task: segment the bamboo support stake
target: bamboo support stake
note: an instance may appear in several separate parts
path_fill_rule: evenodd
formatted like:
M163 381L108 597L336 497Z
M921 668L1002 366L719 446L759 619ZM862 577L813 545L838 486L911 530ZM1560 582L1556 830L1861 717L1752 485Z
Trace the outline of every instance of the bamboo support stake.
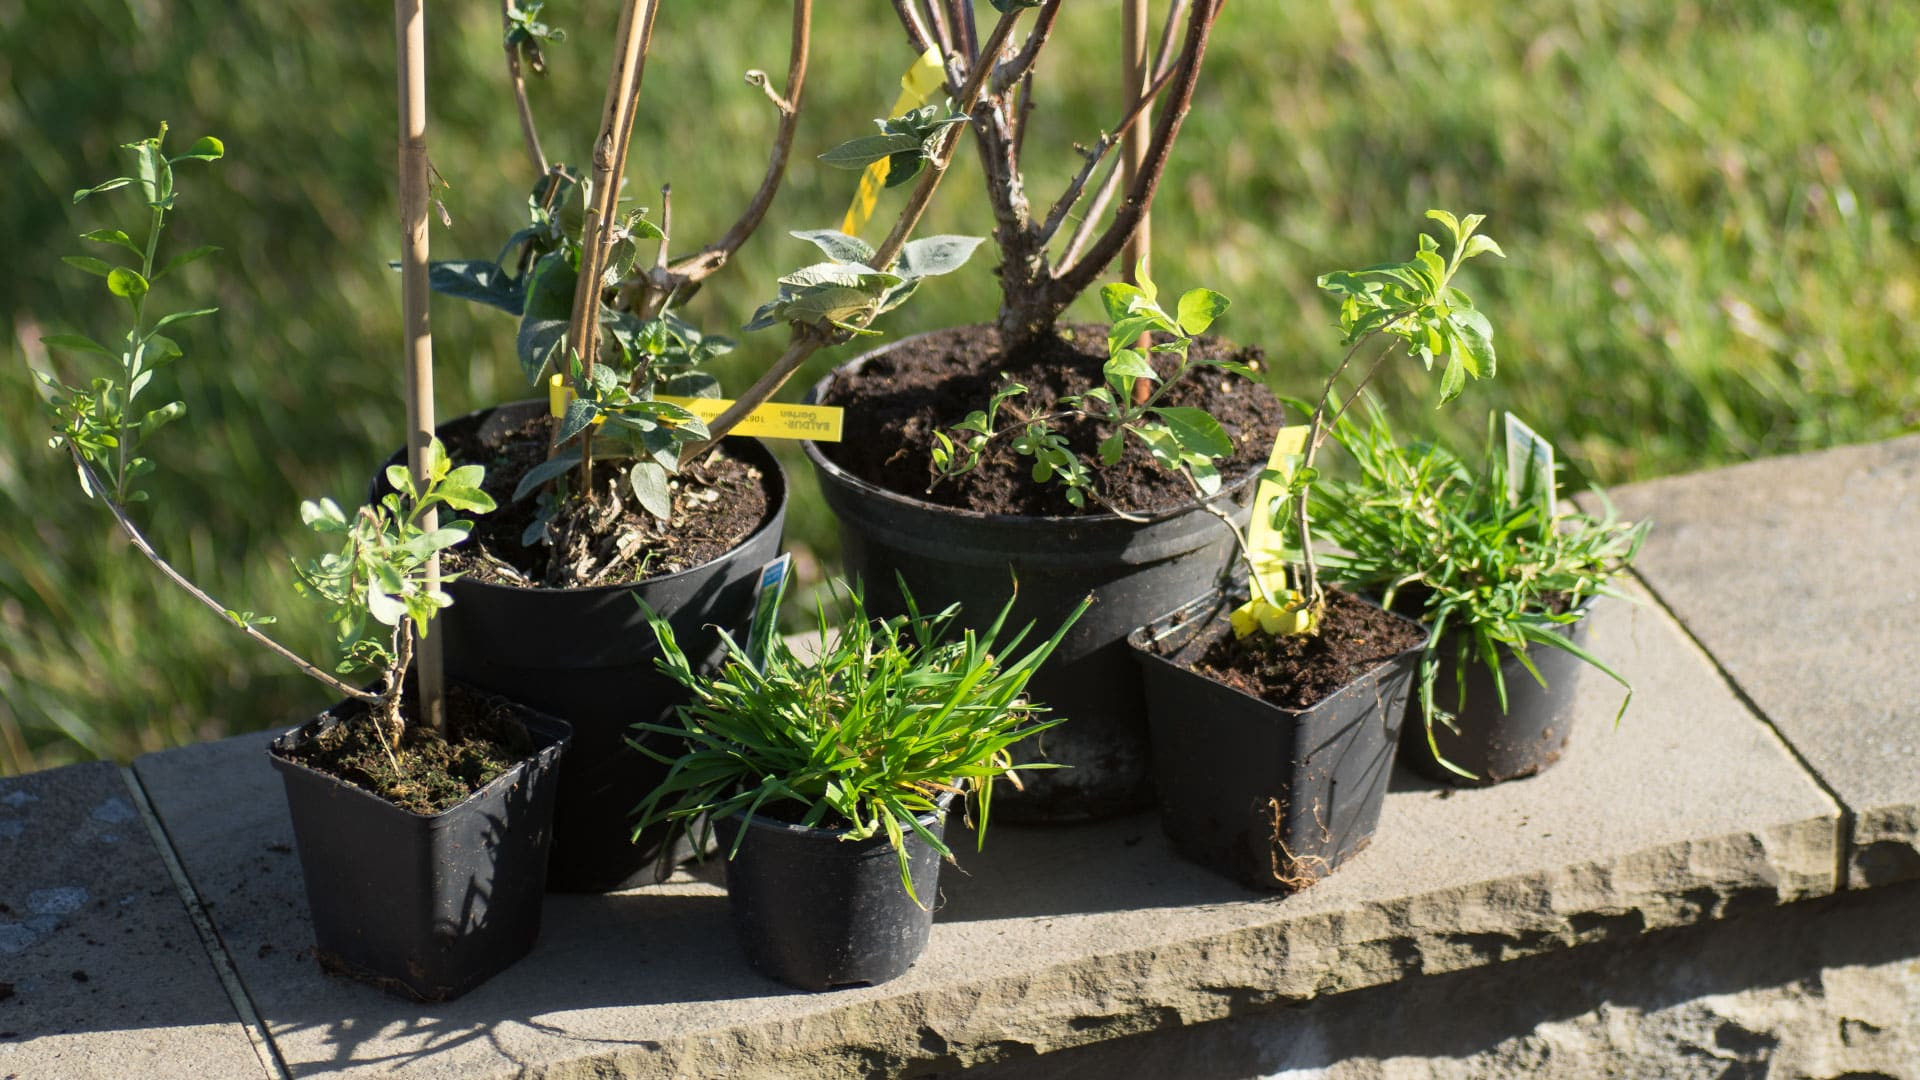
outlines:
M418 491L426 488L426 452L434 427L434 412L428 270L429 166L425 141L426 121L425 42L423 0L394 0L399 101L399 198L403 242L401 262L408 464ZM415 663L419 694L419 721L446 735L443 637L422 634L416 642ZM428 561L427 588L439 588L439 562L437 554ZM437 515L429 510L420 523L429 533L437 526Z
M1141 114L1123 135L1121 164L1123 185L1130 191L1146 161L1151 135L1150 106L1144 104L1149 85L1148 50L1148 0L1124 0L1122 7L1122 48L1123 84L1135 103L1141 103ZM1122 250L1123 279L1138 286L1140 276L1150 276L1151 224L1149 213L1142 211L1137 227ZM1135 379L1132 396L1136 403L1143 403L1152 392L1151 380Z

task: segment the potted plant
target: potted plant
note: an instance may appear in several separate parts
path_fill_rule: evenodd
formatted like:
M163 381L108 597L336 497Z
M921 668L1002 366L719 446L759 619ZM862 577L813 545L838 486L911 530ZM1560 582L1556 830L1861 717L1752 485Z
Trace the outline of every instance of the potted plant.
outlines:
M131 543L176 585L345 699L272 743L272 761L284 777L321 963L433 1000L455 997L526 954L538 935L556 763L568 741L567 726L523 707L457 687L447 694L416 652L434 615L450 602L437 577L436 555L468 536L470 521L436 519L440 510L482 513L493 509L480 466L454 468L437 440L426 447L418 474L398 464L388 472L395 493L349 518L329 499L301 504L302 520L340 547L301 569L296 590L328 603L344 654L335 675L266 635L271 619L226 608L166 562L131 519L125 507L148 497L139 480L155 467L141 452L145 439L185 410L179 401L149 405L155 371L183 354L164 330L214 311L209 307L150 317L150 291L173 270L210 252L200 248L159 263L159 241L178 197L172 167L186 161L217 161L225 152L218 139L202 138L180 155L166 156L164 123L156 136L130 145L136 173L76 193L76 202L102 191L136 187L149 214L144 243L117 229L94 230L83 238L135 253L137 264L113 264L88 255L67 261L104 278L108 290L128 304L133 322L115 350L77 333L48 337L49 346L109 358L107 370L83 388L38 371L52 418L52 446L70 453L84 493L103 502ZM379 673L368 688L338 677L365 669Z
M950 430L1002 387L1001 375L1029 389L1015 410L1048 411L1060 395L1083 395L1103 385L1108 354L1100 327L1059 327L1057 320L1139 233L1188 109L1220 5L1213 0L1171 5L1155 54L1111 130L1090 141L1065 188L1050 205L1036 202L1023 165L1037 149L1024 140L1036 98L1034 71L1062 11L1062 3L995 0L1001 11L1034 8L1033 28L1019 43L980 39L968 4L895 4L913 49L950 57L947 84L958 85L957 68L977 57L994 62L987 89L968 113L995 222L1001 302L996 322L911 337L844 364L813 388L811 399L848 409L847 437L838 445L809 444L806 449L839 524L846 571L865 580L878 610L900 610L901 599L889 593L896 574L928 602L964 599L989 611L1008 596L1009 566L1026 582L1015 618L1051 622L1088 590L1098 601L1034 681L1035 694L1072 720L1031 747L1070 768L1038 776L1003 807L1009 820L1064 821L1102 817L1147 805L1152 797L1141 687L1123 641L1132 628L1207 587L1229 556L1230 540L1199 503L1245 501L1282 409L1257 381L1186 380L1159 404L1211 411L1231 439L1220 491L1200 501L1182 480L1155 467L1145 444L1126 439L1121 461L1084 489L1030 482L1030 464L1000 445L973 472L930 485L934 433ZM1111 434L1099 419L1066 420L1066 439L1088 456ZM1195 345L1196 355L1257 368L1259 352L1208 338ZM1130 176L1115 151L1129 135L1146 131L1149 106L1160 109ZM1110 218L1105 207L1123 186Z
M1306 428L1283 431L1255 500L1253 526L1239 544L1251 592L1244 602L1224 588L1202 597L1134 632L1129 641L1144 667L1162 824L1180 853L1256 887L1294 890L1318 880L1367 843L1376 824L1423 634L1418 625L1348 593L1320 587L1310 507L1319 477L1316 451L1396 348L1441 369L1441 401L1456 397L1468 379L1495 375L1492 326L1452 280L1468 258L1501 249L1476 231L1482 217L1428 212L1446 231L1449 248L1423 233L1413 260L1320 276L1320 286L1341 298L1341 327L1347 352L1325 381ZM1352 392L1340 400L1341 379L1363 355Z
M1357 478L1327 480L1313 488L1316 518L1336 550L1323 558L1329 573L1350 588L1366 591L1388 608L1419 618L1429 629L1416 680L1418 691L1402 736L1401 759L1426 776L1459 784L1489 784L1534 774L1559 759L1569 735L1567 710L1580 664L1590 665L1627 688L1619 713L1631 702L1631 687L1619 673L1584 647L1594 600L1619 594L1609 583L1631 565L1648 528L1617 521L1609 503L1602 518L1567 509L1555 495L1552 459L1526 453L1532 434L1509 418L1507 451L1496 450L1492 421L1478 468L1438 445L1398 442L1384 416L1375 408L1366 426L1343 418L1334 435L1358 466Z
M883 982L906 972L928 943L940 861L954 857L943 837L946 814L954 800L969 801L983 839L996 780L1036 767L1014 765L1011 746L1056 724L1024 696L1029 679L1090 601L1084 600L1049 639L1014 659L1031 626L1002 639L1012 605L1005 605L985 631L947 639L958 607L925 616L910 602L906 615L874 618L856 586L841 605L839 625L830 627L825 605L816 606L819 651L803 659L778 635L760 633L744 648L727 635L727 660L711 677L697 673L665 618L651 620L661 643L660 667L692 695L669 723L638 727L684 741L685 753L671 760L666 779L641 802L639 821L714 832L725 855L729 902L740 945L755 968L790 985L814 991Z
M553 35L532 3L507 3L508 51L529 157L542 175L529 201L530 222L495 260L442 263L435 267L435 287L518 315L517 347L525 375L550 393L546 400L469 417L460 426L458 455L505 460L492 474L507 510L457 557L472 574L454 588L460 604L447 629L452 669L488 687L512 691L575 721L580 750L563 780L553 881L558 889L604 891L636 884L662 849L663 828L631 841L625 818L634 796L660 779L652 762L623 743L638 700L663 718L684 695L653 668L654 642L641 620L642 605L669 618L697 667L717 662L723 650L718 630L744 627L761 567L777 553L788 485L772 455L754 439L724 438L812 352L865 332L873 318L905 301L922 280L960 266L977 241L956 236L908 240L951 156L953 141L939 106L926 113L917 143L899 151L901 178L921 178L891 235L877 248L839 246L829 230L795 233L826 249L831 259L790 273L750 328L790 324L792 340L759 383L734 403L717 402L719 384L699 366L734 346L682 319L679 307L761 224L784 173L800 108L810 40L811 0L795 0L788 83L783 95L759 72L748 73L781 114L765 179L739 218L720 239L683 258L670 258L671 192L663 187L658 224L642 210L621 210L618 198L657 4L630 0L624 7L590 178L547 163L533 128L517 66ZM641 254L645 241L659 242L650 263ZM576 231L569 206L581 202Z

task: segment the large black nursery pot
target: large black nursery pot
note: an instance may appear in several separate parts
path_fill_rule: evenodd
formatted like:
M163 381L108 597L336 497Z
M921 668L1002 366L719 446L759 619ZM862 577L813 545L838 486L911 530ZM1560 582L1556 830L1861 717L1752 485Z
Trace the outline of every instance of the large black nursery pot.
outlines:
M403 809L368 791L282 755L333 726L363 719L367 705L347 700L275 739L269 757L284 782L319 955L324 964L431 1002L456 998L527 955L539 934L560 761L570 740L568 724L515 705L516 714L532 737L536 752L451 809L429 817Z
M984 628L1019 586L1009 626L1034 624L1037 633L1051 632L1089 592L1095 601L1029 683L1029 696L1068 721L1014 748L1017 761L1052 761L1068 767L1024 772L1022 789L1007 788L995 797L996 818L1013 822L1071 822L1107 817L1151 806L1153 790L1142 683L1124 642L1132 629L1211 587L1232 554L1231 532L1198 504L1133 521L1108 513L1063 517L992 514L937 505L880 488L844 470L810 441L803 444L839 526L845 574L865 583L868 609L876 615L904 612L895 582L899 574L923 612L962 602L962 622ZM1244 523L1248 511L1238 503L1257 478L1257 472L1227 486L1214 499ZM852 371L911 338L849 362L840 371ZM838 371L814 385L806 400L821 400Z
M564 892L611 892L649 882L670 832L664 823L633 839L631 812L669 768L628 745L632 737L672 758L680 752L662 736L631 731L636 722L667 723L674 708L689 699L684 688L655 669L658 646L641 604L666 617L696 671L710 671L725 653L717 627L742 638L751 624L755 588L761 567L779 554L788 494L787 476L770 451L756 439L729 437L724 444L729 452L759 468L766 478L771 513L739 546L704 565L631 583L574 589L525 588L458 579L446 586L455 603L436 617L436 632L444 634L448 676L564 719L574 726L574 747L561 769L549 887ZM477 423L484 439L489 415L512 410L545 411L547 403L528 401L482 411L443 426Z
M803 827L758 815L723 821L717 831L722 854L728 851L742 828L747 831L738 852L725 866L729 905L739 943L754 969L789 985L813 992L881 983L903 975L923 952L929 942L941 861L937 852L914 832L904 834L914 891L925 906L910 898L901 881L898 858L884 833L862 841L844 841L845 830ZM919 818L932 835L944 837L945 809Z
M1216 590L1137 630L1128 641L1143 668L1163 829L1180 855L1256 888L1297 891L1327 875L1369 842L1378 821L1421 647L1415 645L1304 710L1283 708L1186 668L1219 636L1233 633L1227 616L1238 602Z
M1446 768L1437 760L1429 743L1416 684L1402 733L1400 760L1422 776L1461 786L1484 786L1534 775L1560 760L1571 732L1572 705L1584 662L1566 651L1543 645L1530 646L1527 655L1547 684L1538 682L1506 645L1498 646L1509 705L1503 714L1491 673L1477 656L1468 656L1465 705L1457 711L1453 730L1437 718L1431 732L1444 760L1475 775L1470 779ZM1434 700L1437 708L1453 712L1459 699L1459 683L1455 674L1460 648L1472 646L1468 638L1456 633L1446 635L1438 646ZM1581 618L1560 628L1575 644L1585 646L1594 601L1590 599L1574 610Z

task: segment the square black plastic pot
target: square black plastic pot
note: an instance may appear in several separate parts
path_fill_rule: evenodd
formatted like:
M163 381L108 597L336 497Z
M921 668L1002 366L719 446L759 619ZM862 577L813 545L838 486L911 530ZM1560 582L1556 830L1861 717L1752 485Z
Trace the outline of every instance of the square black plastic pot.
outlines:
M516 705L516 713L531 735L537 751L453 808L432 816L407 811L361 788L282 755L333 726L365 716L365 703L347 700L270 744L270 759L284 781L320 959L324 965L428 1002L456 998L523 957L534 945L540 926L559 762L571 735L569 725Z
M934 848L909 830L904 836L914 890L925 907L909 896L901 881L898 858L884 833L866 840L846 841L844 830L808 828L760 815L723 820L715 831L724 856L743 827L748 833L726 866L729 905L738 940L751 965L762 973L801 990L820 991L881 983L903 975L924 951L929 942L941 860ZM944 837L946 814L944 810L922 816L919 821L935 836Z
M1327 875L1371 840L1386 790L1420 648L1408 649L1305 710L1282 708L1186 668L1215 638L1232 632L1226 616L1237 603L1215 591L1133 632L1128 641L1142 665L1162 825L1180 855L1256 888L1296 891Z
M1433 741L1446 761L1475 775L1471 779L1446 768L1434 756L1415 684L1402 734L1400 760L1422 776L1459 786L1484 786L1534 775L1557 762L1564 753L1571 729L1571 708L1584 663L1571 653L1542 644L1529 647L1528 656L1546 682L1543 687L1505 645L1500 645L1501 675L1508 695L1504 713L1490 672L1477 656L1468 657L1465 704L1459 708L1452 728L1437 719L1432 728ZM1434 700L1437 708L1453 712L1460 699L1456 670L1460 649L1470 641L1459 633L1450 633L1438 644ZM1594 601L1590 599L1575 610L1580 619L1560 629L1573 643L1585 646Z

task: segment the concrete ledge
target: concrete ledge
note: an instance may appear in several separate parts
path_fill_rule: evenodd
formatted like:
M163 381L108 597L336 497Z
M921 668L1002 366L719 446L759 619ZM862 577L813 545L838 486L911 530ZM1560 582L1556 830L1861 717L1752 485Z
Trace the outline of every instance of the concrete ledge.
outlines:
M1592 647L1620 665L1639 691L1624 726L1611 729L1618 689L1601 677L1583 679L1573 744L1563 762L1539 778L1482 791L1451 792L1398 776L1373 847L1313 889L1286 899L1252 893L1171 856L1152 815L1071 830L996 828L985 854L962 853L963 873L948 869L932 946L910 975L885 986L820 995L794 994L750 973L734 949L714 866L660 887L607 897L552 897L542 942L530 958L461 1001L422 1009L321 973L307 954L308 926L283 800L257 735L145 757L135 767L291 1075L395 1073L413 1076L763 1076L933 1071L1010 1060L1143 1032L1162 1031L1426 974L1479 969L1523 956L1725 918L1833 892L1841 859L1838 809L1659 608L1608 603L1597 613Z
M1636 485L1615 494L1622 513L1656 523L1636 568L1642 577L1844 806L1852 829L1847 883L1860 888L1920 877L1920 629L1920 435L1870 445L1841 448Z
M94 763L0 781L0 1077L122 1078L171 1076L258 1080L263 1068L194 928L118 766Z

